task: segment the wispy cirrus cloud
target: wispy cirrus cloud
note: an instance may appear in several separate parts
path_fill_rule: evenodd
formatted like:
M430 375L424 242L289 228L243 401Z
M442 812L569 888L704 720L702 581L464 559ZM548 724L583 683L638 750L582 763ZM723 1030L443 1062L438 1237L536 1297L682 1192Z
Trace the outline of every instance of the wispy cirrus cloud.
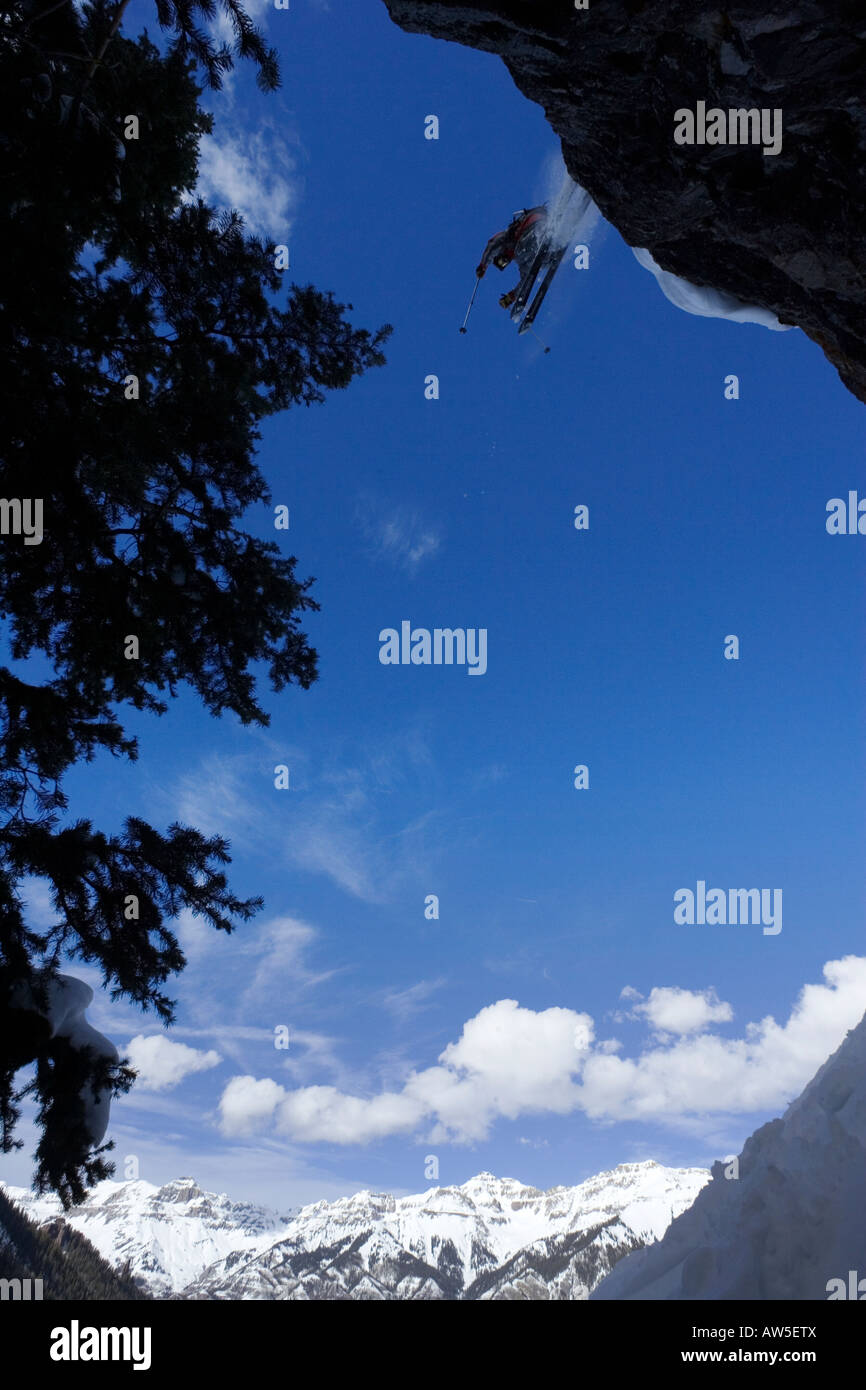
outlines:
M249 982L239 997L239 1008L242 1013L256 1008L265 1000L272 999L277 991L283 997L292 997L298 990L312 988L332 978L337 970L314 970L308 965L307 955L319 936L318 931L307 923L289 916L280 916L269 920L236 944L239 956L253 961Z
M188 971L180 977L179 992L187 1014L194 1026L202 1030L218 1019L236 1041L254 1041L272 1037L272 1026L283 1021L280 1010L295 1004L302 995L337 975L338 969L318 969L309 962L321 939L317 927L285 913L248 923L230 936L214 930L207 922L184 910L176 921L178 940L188 962ZM270 1025L264 1030L258 1021L266 1015Z
M363 497L357 504L356 515L368 552L373 558L385 561L413 576L424 561L435 555L440 548L441 538L437 530L414 509L404 505L386 506L369 497Z
M225 758L214 755L184 774L162 800L178 821L227 838L232 846L309 873L326 875L350 896L374 905L391 899L403 884L425 872L438 845L440 814L430 809L407 820L394 820L390 808L396 799L379 794L430 780L432 760L424 739L411 731L370 746L348 766L332 754L320 765L298 750L290 749ZM273 768L277 761L290 766L291 792L273 791ZM270 795L281 798L281 814L276 817Z
M383 1007L394 1016L398 1022L405 1023L430 1006L428 1001L436 991L444 987L447 982L443 977L432 980L422 980L415 984L402 990L386 992L382 998Z

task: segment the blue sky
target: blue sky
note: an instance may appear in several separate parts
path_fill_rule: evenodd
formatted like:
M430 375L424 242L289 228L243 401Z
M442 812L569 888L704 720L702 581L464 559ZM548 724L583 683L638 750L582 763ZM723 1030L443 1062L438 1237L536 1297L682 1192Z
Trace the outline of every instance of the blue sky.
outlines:
M482 1169L550 1187L638 1158L699 1165L728 1154L793 1096L866 1009L863 876L864 538L826 535L826 501L865 487L862 409L805 335L693 317L672 307L611 226L594 228L588 271L565 263L536 327L552 351L517 335L495 301L515 273L487 275L465 338L458 334L483 244L518 208L544 198L557 144L539 109L523 99L498 59L398 31L378 0L328 6L297 1L288 12L258 11L282 58L283 90L265 98L242 71L211 101L217 125L203 163L203 190L291 249L292 278L334 290L360 325L394 324L387 365L317 407L268 422L259 457L274 497L291 508L290 532L275 532L268 508L249 514L249 529L285 543L323 608L306 624L322 666L315 686L268 696L269 730L211 720L184 694L161 721L131 717L142 751L134 767L99 760L68 780L73 809L109 829L129 814L188 821L232 840L234 888L266 897L264 913L228 940L187 919L178 924L190 964L177 983L178 1025L165 1036L152 1020L98 993L89 1017L142 1067L142 1080L112 1110L119 1178L128 1155L153 1183L190 1172L204 1185L283 1207L368 1187L406 1192L429 1186L424 1159L437 1156L440 1183L461 1182ZM488 668L382 666L378 633L401 624L487 629ZM673 893L701 879L710 887L782 889L784 927L675 925ZM7 1181L27 1182L28 1151L3 1163ZM155 20L141 3L129 10L128 32ZM739 375L740 400L724 400L726 374ZM290 790L274 789L275 765L290 767ZM589 789L573 788L574 765L589 766ZM424 140L426 115L439 116L440 139ZM729 633L740 637L739 661L722 656ZM579 503L591 509L587 532L572 526ZM426 895L439 895L439 920L424 918ZM273 1048L276 1026L289 1027L289 1050ZM439 400L424 399L429 373L439 376ZM44 890L33 884L34 917L45 911Z

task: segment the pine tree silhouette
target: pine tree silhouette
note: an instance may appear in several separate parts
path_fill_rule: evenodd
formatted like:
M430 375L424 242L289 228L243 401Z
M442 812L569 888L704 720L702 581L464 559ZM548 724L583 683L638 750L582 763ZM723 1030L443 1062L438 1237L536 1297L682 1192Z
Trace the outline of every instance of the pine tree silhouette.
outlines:
M143 35L131 40L118 32L127 3L52 6L48 0L20 0L0 29L0 156L6 195L0 233L14 252L0 261L0 330L6 358L1 375L2 497L43 499L44 533L40 544L3 536L0 601L9 655L0 677L0 1143L10 1150L25 1089L16 1089L16 1072L33 1061L42 1138L37 1154L36 1185L77 1203L88 1185L113 1171L87 1131L84 1095L129 1089L131 1070L56 1037L41 998L65 959L96 965L111 992L170 1022L173 1005L162 986L186 964L169 921L187 909L225 932L254 915L262 900L235 896L226 877L228 842L176 823L162 833L132 813L118 832L106 833L71 813L63 782L71 767L101 754L134 760L137 740L122 727L123 709L160 714L185 683L213 716L232 711L245 724L268 724L251 667L261 662L275 691L314 683L318 661L300 623L317 606L292 557L243 530L243 512L271 499L254 457L262 420L293 405L312 405L382 361L388 326L374 333L352 327L331 295L309 286L284 287L271 244L248 234L240 218L187 198L196 181L198 143L212 121L198 106L197 70L215 87L234 59L197 27L213 4L158 0L156 17L174 38L165 56ZM260 86L269 91L279 82L276 60L235 0L223 0L235 34L235 55L254 62ZM28 874L47 880L56 921L39 932L29 923L20 888ZM141 138L123 140L125 117L137 113ZM138 639L138 659L126 655L128 634Z

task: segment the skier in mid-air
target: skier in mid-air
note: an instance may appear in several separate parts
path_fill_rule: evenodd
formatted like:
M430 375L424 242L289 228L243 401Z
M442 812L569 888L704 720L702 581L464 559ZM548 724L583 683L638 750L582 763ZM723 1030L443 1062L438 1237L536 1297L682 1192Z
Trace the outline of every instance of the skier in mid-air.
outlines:
M460 333L464 333L480 282L491 262L501 271L515 261L520 273L518 284L500 297L499 302L517 324L519 335L530 331L566 253L569 240L591 203L590 196L566 175L558 195L549 203L517 211L508 227L488 240L476 272L475 286Z
M476 271L478 279L483 278L491 261L500 271L505 269L516 260L520 273L520 279L514 289L502 295L499 302L503 308L510 309L517 297L524 279L528 276L543 244L548 218L547 205L540 205L531 209L523 209L516 212L508 228L494 235L488 242Z

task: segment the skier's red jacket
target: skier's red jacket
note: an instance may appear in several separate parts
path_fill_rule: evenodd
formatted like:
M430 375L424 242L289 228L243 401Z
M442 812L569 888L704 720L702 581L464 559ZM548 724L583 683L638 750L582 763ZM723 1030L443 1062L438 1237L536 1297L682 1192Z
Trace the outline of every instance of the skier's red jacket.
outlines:
M518 245L530 228L546 216L546 206L542 205L524 212L514 219L507 229L494 235L487 243L476 273L479 277L483 275L491 261L497 261L503 270L514 258Z

